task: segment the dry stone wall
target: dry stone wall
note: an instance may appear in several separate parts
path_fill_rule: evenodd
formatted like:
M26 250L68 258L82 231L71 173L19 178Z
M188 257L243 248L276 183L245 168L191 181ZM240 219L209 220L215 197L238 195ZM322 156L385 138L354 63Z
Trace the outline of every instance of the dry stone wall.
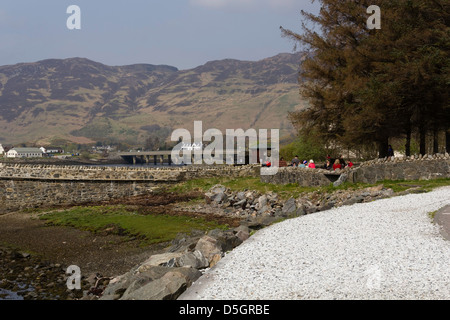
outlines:
M426 180L442 178L450 178L450 156L446 154L404 157L397 157L390 159L378 159L364 162L359 165L352 168L346 168L343 170L330 171L322 169L316 169L292 167L286 167L280 168L276 174L271 176L261 176L261 181L266 183L285 184L296 183L302 186L326 186L333 182L340 181L346 181L354 183L367 183L372 184L384 180Z
M38 165L11 164L0 163L0 214L16 210L35 207L86 203L149 193L156 187L166 184L174 183L199 177L211 177L224 175L232 177L255 175L259 172L255 166L205 168L197 167L167 168L125 167L72 166Z
M357 168L348 171L348 181L355 183L368 183L372 184L384 180L429 180L441 178L450 178L450 158L448 154L440 154L436 155L432 155L405 157L398 157L391 159L379 159L370 161L363 163Z
M261 181L266 183L283 184L293 184L297 183L301 186L324 186L328 185L332 182L336 181L339 177L341 173L337 173L322 169L316 169L296 167L280 167L275 175L269 175L261 176Z

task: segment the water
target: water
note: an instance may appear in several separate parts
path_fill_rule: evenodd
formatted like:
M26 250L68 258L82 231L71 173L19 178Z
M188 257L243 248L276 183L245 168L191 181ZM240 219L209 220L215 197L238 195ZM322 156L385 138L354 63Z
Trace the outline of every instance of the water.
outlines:
M16 293L15 292L0 288L0 301L3 300L24 300L24 298Z
M0 301L3 300L24 300L24 298L16 292L13 291L0 288ZM27 284L17 283L17 285L19 288L21 292L27 292L32 291L35 289L30 286L25 285Z

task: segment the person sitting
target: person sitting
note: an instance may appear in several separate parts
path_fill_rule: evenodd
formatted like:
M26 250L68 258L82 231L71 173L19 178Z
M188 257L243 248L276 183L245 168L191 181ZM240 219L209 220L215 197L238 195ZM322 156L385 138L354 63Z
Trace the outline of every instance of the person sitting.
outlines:
M266 162L262 163L262 167L271 167L271 162L269 161L264 161Z
M392 159L390 158L394 157L394 153L393 149L391 145L388 145L388 149L387 154L388 159Z
M311 159L309 162L308 167L311 168L315 168L315 164L313 160Z
M299 164L299 167L304 168L306 168L307 162L305 159L303 162Z
M326 163L322 168L327 170L331 170L332 168L332 166L329 159L328 161L327 159Z
M292 160L291 162L293 167L294 166L297 167L299 165L300 161L297 155Z
M340 159L336 159L334 164L333 165L333 170L340 169L342 168L341 164L339 160Z
M353 165L353 164L350 160L347 162L347 165L350 169Z

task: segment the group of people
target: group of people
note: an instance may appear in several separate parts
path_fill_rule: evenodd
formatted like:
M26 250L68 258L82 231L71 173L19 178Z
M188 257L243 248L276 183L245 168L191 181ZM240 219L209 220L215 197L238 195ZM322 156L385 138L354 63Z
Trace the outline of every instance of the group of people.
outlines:
M339 157L335 159L332 159L328 154L327 156L327 160L325 164L321 167L322 169L331 170L343 169L346 167L352 167L353 163L350 160L346 163L342 156ZM313 160L312 159L308 162L307 160L301 161L300 160L296 155L292 160L290 166L299 167L317 168Z
M295 155L294 159L292 159L291 164L290 166L299 167L305 167L312 168L316 168L314 161L311 159L308 164L308 162L309 161L305 160L301 162L297 155L296 157Z

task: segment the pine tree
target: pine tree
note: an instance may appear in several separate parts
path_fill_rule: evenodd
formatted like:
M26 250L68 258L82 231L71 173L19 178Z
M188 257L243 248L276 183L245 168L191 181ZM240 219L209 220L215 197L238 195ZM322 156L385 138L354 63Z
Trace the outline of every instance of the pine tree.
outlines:
M284 35L298 41L300 45L308 50L308 55L302 63L302 70L299 75L302 85L301 94L310 100L310 108L304 111L290 114L291 121L305 133L315 130L323 140L336 142L349 147L373 143L377 143L379 157L385 157L389 138L406 136L406 148L407 154L413 130L419 131L421 139L421 153L424 153L425 136L429 130L435 133L449 128L448 96L449 88L449 3L443 0L401 0L397 1L367 0L321 0L322 8L318 16L302 12L303 17L321 27L319 32L303 25L304 33L300 34L281 28ZM366 9L371 4L379 5L382 10L382 30L369 30L366 25L367 16Z

